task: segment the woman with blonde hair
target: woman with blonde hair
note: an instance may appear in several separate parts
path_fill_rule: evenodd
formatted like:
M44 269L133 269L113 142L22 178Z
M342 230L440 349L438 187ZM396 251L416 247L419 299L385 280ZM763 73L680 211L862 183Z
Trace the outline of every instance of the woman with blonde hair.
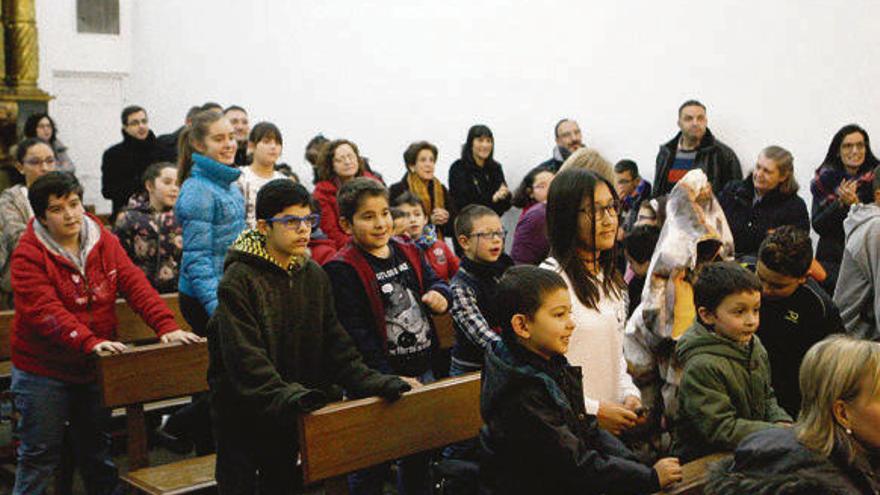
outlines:
M616 178L612 164L603 157L598 151L593 148L581 148L570 155L561 166L559 170L560 173L566 170L574 168L580 168L593 172L609 182L610 184L615 185Z
M738 447L732 460L720 464L714 468L705 491L706 495L718 495L746 493L777 494L821 493L844 494L880 494L877 463L880 446L880 343L856 339L850 336L834 335L816 344L808 351L801 365L799 378L802 395L802 409L793 428L768 429L749 436Z
M779 146L768 146L759 153L753 172L743 180L729 182L717 198L725 213L734 237L735 252L737 256L756 256L761 243L770 232L783 225L792 225L809 233L810 227L809 217L805 201L797 194L799 187L794 175L793 156L789 151Z

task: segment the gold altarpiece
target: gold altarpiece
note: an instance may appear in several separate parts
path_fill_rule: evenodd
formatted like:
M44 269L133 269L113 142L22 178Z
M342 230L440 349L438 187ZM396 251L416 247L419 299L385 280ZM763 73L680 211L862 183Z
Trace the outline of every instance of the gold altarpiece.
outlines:
M35 11L35 0L0 0L0 13L3 30L3 35L0 39L0 80L2 84L0 88L0 168L6 169L14 163L9 151L21 135L21 130L27 117L34 113L46 111L47 103L51 98L48 94L38 88L39 64L38 36ZM0 190L8 185L7 174L0 174Z

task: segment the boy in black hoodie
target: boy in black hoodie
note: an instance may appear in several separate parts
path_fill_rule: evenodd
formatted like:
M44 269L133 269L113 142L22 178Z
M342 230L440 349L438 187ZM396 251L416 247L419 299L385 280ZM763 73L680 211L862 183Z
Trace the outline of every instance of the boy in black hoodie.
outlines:
M653 493L682 478L677 458L660 459L653 469L638 463L622 443L609 433L599 429L595 416L586 414L580 368L569 365L565 357L570 337L575 330L567 284L556 272L526 265L509 268L499 284L496 297L503 329L500 340L490 347L482 373L481 412L485 424L480 433L483 456L481 467L482 493L513 495L543 493L559 495L572 494L622 494Z
M275 179L261 188L256 199L257 228L243 232L233 244L225 261L225 272L218 289L219 306L209 325L210 366L208 372L217 451L216 474L220 494L264 493L291 493L301 482L294 468L298 452L297 415L312 411L342 397L341 384L349 397L379 395L393 401L411 386L397 377L382 374L367 367L350 338L337 320L329 279L317 264L309 259L308 245L311 228L319 224L313 212L308 191L288 179Z

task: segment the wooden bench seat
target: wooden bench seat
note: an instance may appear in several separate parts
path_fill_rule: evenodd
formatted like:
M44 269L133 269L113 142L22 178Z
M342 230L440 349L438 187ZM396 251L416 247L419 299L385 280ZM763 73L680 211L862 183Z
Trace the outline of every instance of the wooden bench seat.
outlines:
M369 398L332 404L310 414L301 416L299 422L299 433L304 481L308 484L326 480L325 493L345 493L344 475L357 470L416 453L435 449L477 436L482 423L479 409L480 393L480 377L478 372L443 380L410 391L394 403L377 398ZM427 417L432 418L428 426L423 419Z
M120 354L101 353L97 361L98 378L104 406L111 408L125 407L126 416L127 448L130 470L120 478L137 489L150 494L175 494L186 493L215 485L213 456L204 456L149 468L145 405L149 403L187 396L208 390L207 380L208 352L206 343L185 345L175 344L155 344L131 348Z
M682 465L682 471L683 477L682 481L668 487L659 493L663 495L701 495L707 480L710 465L729 457L732 454L726 453L718 453L703 457Z
M149 467L130 472L122 478L135 488L146 493L172 495L188 493L193 491L216 486L215 473L215 455L209 455L184 460L172 464L155 467Z

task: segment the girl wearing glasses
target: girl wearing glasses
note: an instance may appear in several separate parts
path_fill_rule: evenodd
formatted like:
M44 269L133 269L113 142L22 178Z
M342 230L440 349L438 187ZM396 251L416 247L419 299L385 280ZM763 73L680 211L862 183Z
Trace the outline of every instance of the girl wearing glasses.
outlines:
M12 290L10 280L10 257L29 221L34 215L28 200L28 189L36 179L56 169L56 159L54 151L50 145L38 138L28 138L17 145L16 160L16 169L22 177L21 182L7 189L0 194L0 225L2 229L0 236L0 282L0 309L12 309Z
M880 163L871 150L869 137L866 131L855 123L843 127L834 135L824 159L811 182L812 202L812 225L819 237L816 253L816 257L827 273L827 277L821 284L830 293L834 292L838 273L843 254L845 240L843 221L846 217L852 204L872 202L872 170Z
M572 335L567 356L570 363L583 369L587 413L596 415L601 428L616 435L638 424L641 405L640 393L628 372L623 352L623 334L627 311L625 296L626 288L616 265L616 241L618 225L618 197L610 181L590 171L577 167L570 167L557 174L550 186L546 208L547 226L551 256L540 266L559 272L568 284L574 305L572 311L577 330Z

